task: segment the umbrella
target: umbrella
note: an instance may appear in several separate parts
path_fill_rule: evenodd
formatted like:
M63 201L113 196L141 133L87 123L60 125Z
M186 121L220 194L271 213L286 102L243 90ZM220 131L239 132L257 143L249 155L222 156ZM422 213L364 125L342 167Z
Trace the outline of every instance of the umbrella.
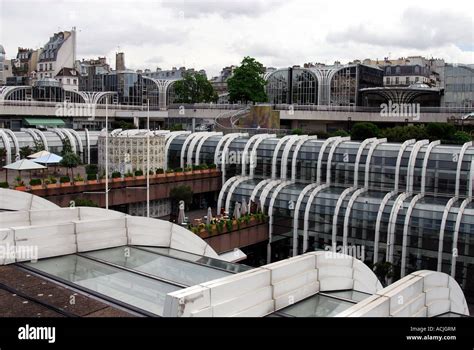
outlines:
M50 154L34 159L33 158L33 162L38 163L49 165L52 164L56 164L60 163L63 158L53 153L48 153Z
M51 153L45 150L43 150L38 152L37 152L33 154L32 154L26 158L33 159L39 158L42 157L47 156Z
M30 160L26 159L21 159L23 160L20 160L5 166L3 168L11 170L16 170L20 171L24 170L28 170L45 169L46 167L40 164L38 164Z
M211 223L212 219L212 211L210 206L208 209L206 223L207 224L209 225Z
M241 209L241 205L238 201L237 203L236 201L233 214L234 219L239 219L241 216L241 212L240 207Z
M185 217L184 209L185 209L184 201L180 201L179 204L178 224L180 225L184 223Z
M247 204L245 198L242 201L241 209L241 213L243 216L247 214L248 210Z
M3 168L7 170L15 170L19 171L20 175L22 170L30 170L45 169L46 167L42 165L36 163L30 160L26 159L23 159L7 165L3 167ZM6 172L6 176L7 178L7 174Z

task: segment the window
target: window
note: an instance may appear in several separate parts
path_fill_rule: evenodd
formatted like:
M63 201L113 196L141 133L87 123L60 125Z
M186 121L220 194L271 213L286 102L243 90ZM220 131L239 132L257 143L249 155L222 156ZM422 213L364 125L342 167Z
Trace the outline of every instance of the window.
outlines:
M52 63L49 63L49 70L53 70Z
M70 82L70 78L67 78L67 83L69 86Z
M418 82L419 81L419 77L415 77L415 82Z
M43 71L43 64L40 64L39 66L39 70L42 71Z
M405 80L405 83L408 85L410 82L410 78L407 76Z
M399 83L399 77L396 77L395 80L395 84L398 85Z
M73 82L74 85L77 85L77 79L74 79Z

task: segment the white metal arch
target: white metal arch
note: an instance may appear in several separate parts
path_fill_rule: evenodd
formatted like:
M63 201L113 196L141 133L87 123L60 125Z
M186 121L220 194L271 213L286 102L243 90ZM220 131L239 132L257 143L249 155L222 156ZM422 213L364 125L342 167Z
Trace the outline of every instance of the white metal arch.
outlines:
M234 176L227 180L223 185L219 193L217 203L217 213L220 213L222 208L224 194L228 187L235 181L236 181L241 177L239 176Z
M387 142L387 141L386 137L382 139L378 139L373 142L368 152L366 160L365 168L365 172L364 187L369 188L370 171L370 167L372 156L374 152L379 144Z
M280 184L284 180L272 180L264 187L260 195L259 201L260 199L261 210L263 214L265 211L265 202L268 195L271 190L271 189Z
M251 194L250 199L249 201L254 202L255 202L255 198L257 195L259 190L264 186L270 182L274 180L271 179L267 179L259 182L254 188Z
M416 163L416 159L421 148L429 143L429 140L421 140L417 142L416 142L413 147L410 156L407 168L406 190L408 192L413 192L414 182L414 174Z
M406 141L400 146L400 149L397 158L396 164L395 175L394 190L398 192L399 186L399 180L401 163L403 156L404 153L407 147L412 144L416 142L416 140L415 139L411 139Z
M321 184L312 191L308 199L308 201L305 208L304 220L303 243L303 253L307 251L308 247L308 240L309 220L309 214L312 203L317 194L330 186L327 184Z
M85 134L85 138L87 147L87 162L89 165L91 160L90 151L90 137L89 132L87 128L84 129ZM166 165L166 161L165 159L165 163Z
M3 129L6 134L12 139L15 149L15 158L19 157L20 153L20 149L18 140L14 132L9 129Z
M67 131L71 134L73 135L77 142L77 144L80 150L82 150L79 152L83 152L85 153L86 151L84 147L81 139L78 133L73 129L68 129Z
M276 166L278 159L278 155L279 151L283 144L289 140L291 138L295 136L296 135L287 135L279 139L279 140L273 152L272 163L272 169L271 176L274 180L276 177Z
M421 186L420 191L421 193L425 193L426 188L426 179L427 167L432 149L436 146L437 146L442 142L439 140L435 140L437 141L434 141L429 144L424 156L422 169L421 178Z
M202 147L206 140L207 140L212 137L217 136L222 136L222 132L209 132L207 136L203 137L200 141L197 147L195 165L199 165L200 163L200 154Z
M282 154L280 172L280 178L285 179L287 178L287 172L289 152L291 151L291 149L295 143L296 142L307 135L303 136L295 135L286 144Z
M193 164L192 160L193 156L193 153L198 142L202 139L207 137L210 133L208 132L200 132L195 134L197 134L197 136L193 137L191 141L187 150L187 162L186 160L185 166L192 166Z
M453 243L452 247L453 247L451 254L451 277L455 279L456 267L456 262L458 254L458 243L459 231L462 219L463 214L466 207L472 200L472 199L473 198L469 197L462 202L457 214L453 237Z
M391 198L397 194L397 191L391 191L385 195L380 204L379 209L376 220L375 232L374 237L374 253L373 262L375 265L378 261L379 239L380 241L380 227L383 214L385 207L387 203Z
M33 142L40 141L42 141L38 138L38 134L36 134L33 130L35 129L28 128L26 129L20 129L23 131L29 134L33 141Z
M392 263L393 263L393 258L394 246L395 234L396 222L400 210L403 206L403 204L407 197L411 195L410 193L402 192L396 199L392 208L390 216L389 223L387 230L387 242L386 261Z
M367 190L366 188L361 188L352 193L352 194L350 198L346 209L344 218L343 235L343 248L347 250L347 244L349 229L349 223L352 207L355 202L360 195L368 191Z
M306 142L312 140L317 139L316 135L312 136L303 136L303 137L297 144L293 153L292 164L292 172L291 177L292 181L296 181L296 172L297 160L298 154L301 148L304 144Z
M440 227L439 237L438 250L437 271L441 271L442 265L442 260L444 241L444 235L448 216L451 208L458 199L458 197L452 197L447 203L444 210Z
M337 140L341 138L340 136L335 136L337 137L331 137L325 140L321 146L318 156L316 182L319 183L321 182L322 168L322 163L324 155L324 153L328 145Z
M326 171L326 183L330 184L331 182L331 173L332 159L337 148L340 144L346 141L350 141L350 137L342 137L338 139L332 144L328 157Z
M242 156L242 176L245 176L246 174L246 166L248 155L249 149L250 147L257 139L261 138L264 134L259 134L251 136L249 139L248 139L243 151Z
M43 145L43 147L45 151L49 151L49 147L46 136L44 134L41 130L37 129L31 129L31 131L37 134L40 138Z
M332 243L333 251L336 252L337 240L337 224L339 213L339 211L341 207L343 202L348 194L356 188L354 187L349 187L344 190L340 195L336 203L334 213L332 227Z
M58 128L58 130L60 130L66 136L70 143L72 148L72 150L74 153L78 153L77 151L77 147L76 142L74 138L71 133L67 129L63 128Z
M458 156L457 169L456 173L455 192L455 196L459 196L460 180L461 173L462 163L464 156L465 153L468 148L474 144L471 140L470 142L466 142L462 147Z
M316 183L306 185L300 193L296 202L293 218L293 251L292 255L295 256L297 255L298 245L298 237L299 215L299 211L303 200L307 193L316 187L320 185Z
M225 210L226 212L230 212L230 205L232 196L236 188L243 182L251 179L250 177L246 176L242 177L239 178L239 179L232 183L232 184L227 194L225 206Z
M270 201L268 210L269 222L269 240L267 246L267 263L271 263L271 247L273 231L273 208L276 198L281 190L292 183L291 181L284 181L278 185L273 193L271 198Z
M0 138L2 139L6 153L6 163L7 165L12 163L12 158L11 145L9 139L7 135L2 128L1 130L0 128Z
M184 169L185 165L185 163L186 149L190 141L199 136L199 133L190 133L186 138L181 149L180 160L180 167Z
M400 276L404 277L406 273L406 265L407 247L408 235L409 225L411 217L412 212L415 206L418 201L419 200L424 197L424 194L417 194L417 195L413 197L409 204L405 217L402 244L401 267Z
M166 171L168 168L169 151L172 141L177 137L181 135L189 135L190 133L190 131L175 131L165 135L166 144L165 145L165 155L164 170Z
M237 133L230 133L222 136L218 142L218 143L216 146L214 156L214 164L219 165L222 157L221 148L229 138L233 137L236 135L240 135Z
M232 134L232 136L227 139L224 145L221 157L221 164L222 182L225 182L226 176L226 164L227 154L231 143L236 139L240 137L245 137L249 135L246 133L242 133L240 134Z
M274 134L270 134L263 137L261 137L255 141L250 154L249 171L251 177L254 177L255 170L257 166L258 159L257 154L258 147L262 141L263 142L266 139L271 138L277 136Z
M378 140L375 138L368 138L361 142L356 157L354 165L354 177L353 175L354 181L354 186L358 188L358 181L359 165L362 154L365 149L367 145Z

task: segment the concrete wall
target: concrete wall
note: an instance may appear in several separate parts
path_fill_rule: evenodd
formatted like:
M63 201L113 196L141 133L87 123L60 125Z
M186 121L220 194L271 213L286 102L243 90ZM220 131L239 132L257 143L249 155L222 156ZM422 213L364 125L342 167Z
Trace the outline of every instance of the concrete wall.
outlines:
M440 272L423 270L415 272L380 290L370 297L337 315L339 317L432 317L448 312L452 312L465 315L469 315L468 307L463 293L457 282L447 274Z
M321 291L354 289L372 294L381 289L381 285L374 273L363 263L347 255L328 252L312 252L270 264L248 271L197 285L168 294L165 301L164 316L173 317L255 317L264 316L302 300Z

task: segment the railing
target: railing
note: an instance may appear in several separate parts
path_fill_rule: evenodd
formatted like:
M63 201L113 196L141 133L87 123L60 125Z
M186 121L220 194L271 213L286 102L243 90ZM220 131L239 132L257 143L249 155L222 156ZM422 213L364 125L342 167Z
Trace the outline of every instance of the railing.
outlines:
M381 107L350 106L314 105L282 104L273 104L274 110L301 111L317 111L348 112L380 113ZM27 107L50 108L56 108L66 106L70 108L93 108L102 110L105 109L105 104L93 104L83 103L61 102L27 101L13 100L1 100L0 106ZM165 108L160 108L160 106L150 106L150 110L153 111L184 108L190 110L205 109L233 111L237 111L248 108L253 104L224 104L202 103L196 104L172 104ZM421 107L419 112L426 113L444 113L467 114L474 112L474 107ZM132 105L111 104L107 105L110 110L141 111L146 111L146 105ZM266 103L257 104L255 105L270 105Z

